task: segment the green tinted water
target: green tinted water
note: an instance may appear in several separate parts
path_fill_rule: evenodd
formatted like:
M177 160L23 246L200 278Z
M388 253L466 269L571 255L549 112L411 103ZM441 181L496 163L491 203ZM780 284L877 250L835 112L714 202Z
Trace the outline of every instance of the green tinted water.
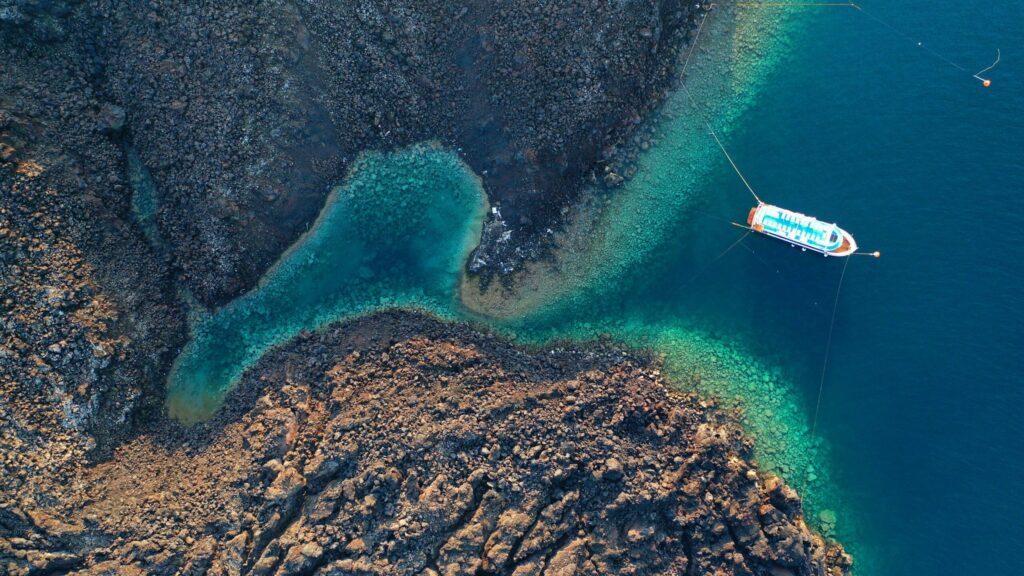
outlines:
M200 321L193 327L193 337L175 365L170 379L169 413L185 421L198 421L210 416L231 384L272 346L289 339L303 330L314 330L336 320L387 307L416 307L450 318L456 311L456 283L461 267L479 232L486 205L478 179L450 152L431 146L417 146L392 155L368 154L356 162L346 183L333 191L317 222L280 260L255 289Z
M486 205L478 180L454 154L434 147L417 147L391 154L369 154L356 164L345 184L336 190L315 226L288 252L255 290L197 323L192 340L180 358L170 379L170 413L189 422L209 417L236 378L270 348L304 329L315 329L333 321L388 307L419 307L446 318L478 321L525 343L542 344L556 339L585 340L605 334L628 346L654 349L663 355L669 375L681 386L696 388L743 409L743 420L756 441L756 456L765 467L781 474L804 494L813 523L822 511L842 506L828 477L827 456L808 432L808 411L781 368L755 356L745 334L718 335L699 301L691 300L684 284L666 298L647 298L647 286L656 278L700 273L699 265L679 271L680 251L700 245L686 230L712 192L709 173L721 170L723 161L702 120L708 118L720 134L727 134L786 52L800 26L792 12L754 8L737 11L722 9L707 20L703 50L690 61L687 77L698 110L682 91L670 96L660 115L644 128L654 135L655 145L639 157L637 175L613 195L591 194L592 201L577 209L569 229L561 236L555 265L536 265L516 278L518 289L510 293L497 286L481 294L473 282L461 277L461 266L478 233ZM850 524L842 512L836 526L827 512L824 528L848 536Z

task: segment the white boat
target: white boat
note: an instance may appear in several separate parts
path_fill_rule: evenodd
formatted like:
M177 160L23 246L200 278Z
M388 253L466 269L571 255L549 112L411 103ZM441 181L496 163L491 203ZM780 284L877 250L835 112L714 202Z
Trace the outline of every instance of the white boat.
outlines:
M833 223L822 222L813 217L764 203L760 203L749 211L747 222L749 228L753 231L782 240L806 250L811 250L829 256L845 257L855 253L858 247L852 235Z

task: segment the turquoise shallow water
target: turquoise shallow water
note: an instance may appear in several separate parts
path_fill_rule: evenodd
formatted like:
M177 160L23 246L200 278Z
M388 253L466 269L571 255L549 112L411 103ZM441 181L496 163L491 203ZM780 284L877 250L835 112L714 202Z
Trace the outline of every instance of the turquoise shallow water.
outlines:
M479 191L479 182L452 153L424 144L390 156L369 154L356 163L347 182L333 191L315 226L266 274L257 288L195 324L192 339L175 364L170 383L169 412L187 422L205 418L215 410L228 387L271 346L338 319L388 307L412 307L426 309L447 317L454 308L457 276L479 232L486 203Z
M809 434L835 290L843 262L805 254L764 238L747 238L722 255L742 234L726 222L745 218L751 199L694 117L692 107L676 95L656 127L658 144L642 158L639 175L600 209L586 247L570 251L564 277L540 286L550 297L501 321L470 314L457 301L458 271L485 209L476 180L453 154L429 146L366 158L338 191L316 227L253 292L196 324L195 336L172 377L171 407L181 415L199 417L215 408L224 389L269 346L328 321L388 306L416 306L446 317L480 321L528 343L608 334L625 344L654 347L677 382L741 403L762 464L781 473L806 496L811 522L836 534L855 552L860 574L1017 574L1021 572L1024 427L1016 411L1024 397L1019 384L1024 306L1018 287L1024 268L1015 248L1024 233L1019 195L1024 179L1021 76L1007 47L1023 45L1021 7L1008 4L978 6L915 1L866 7L977 69L989 63L996 46L1004 48L1004 62L989 90L847 8L733 22L724 15L710 23L711 54L691 64L692 89L753 185L766 200L841 223L867 250L883 250L883 260L851 260L840 299L817 436ZM772 31L773 43L758 43L752 31Z

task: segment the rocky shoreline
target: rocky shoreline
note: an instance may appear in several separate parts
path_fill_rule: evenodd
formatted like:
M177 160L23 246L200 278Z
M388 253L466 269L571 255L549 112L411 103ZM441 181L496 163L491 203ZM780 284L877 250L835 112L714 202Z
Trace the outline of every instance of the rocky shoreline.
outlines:
M1 0L0 5L0 161L5 341L0 366L9 375L2 384L12 402L38 403L44 419L90 433L104 453L155 408L169 364L186 338L185 302L216 308L248 289L315 218L331 185L339 183L357 153L435 139L459 150L481 178L494 210L468 265L478 275L508 274L525 259L541 257L568 204L585 183L597 180L638 123L663 94L701 6L670 0L637 0L616 4L585 0L557 6L538 0L505 3L387 2L189 2L169 0L127 5L111 1ZM136 212L143 197L149 213Z
M215 308L248 289L316 216L328 192L358 153L434 139L461 150L496 208L471 265L479 275L509 273L524 259L543 256L545 239L585 183L618 179L604 170L669 84L674 60L702 7L674 1L472 2L245 2L0 0L0 475L0 572L15 574L571 574L576 573L843 574L850 564L840 548L806 529L795 493L749 464L749 444L729 416L668 389L654 362L607 346L529 351L461 326L396 311L358 320L286 343L252 368L212 422L186 430L163 415L166 373L188 335L185 298ZM151 213L138 214L141 193Z
M609 169L623 162L632 133L668 90L679 55L703 8L678 0L635 0L613 4L591 0L554 4L537 0L456 3L413 0L349 3L272 1L199 3L175 0L126 5L108 0L68 1L8 0L0 5L0 34L14 82L30 83L33 66L45 63L74 73L81 82L48 97L61 105L88 105L102 138L132 146L153 178L159 205L156 221L179 278L202 305L218 307L249 288L315 218L331 186L337 184L360 151L394 149L433 139L459 150L481 179L495 213L471 263L471 272L487 277L510 273L524 261L543 255L566 210L588 184L618 185L623 177ZM18 110L28 95L16 88L8 105Z
M154 574L709 574L838 575L848 572L849 560L838 544L827 542L804 525L799 497L776 478L760 474L749 461L750 443L729 416L693 396L671 391L654 362L608 346L528 351L470 328L394 311L364 318L301 337L267 355L245 376L214 420L189 430L165 420L151 422L104 463L63 465L31 491L9 491L0 507L0 564L7 573Z

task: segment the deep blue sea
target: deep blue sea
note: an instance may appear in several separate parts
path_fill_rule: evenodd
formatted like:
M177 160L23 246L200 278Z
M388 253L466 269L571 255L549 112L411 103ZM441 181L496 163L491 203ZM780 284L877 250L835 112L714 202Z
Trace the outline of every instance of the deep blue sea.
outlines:
M365 157L335 192L315 225L250 294L200 319L170 381L171 412L189 421L209 416L233 381L271 346L339 319L387 307L416 307L449 319L474 321L529 343L607 335L626 345L655 348L678 383L721 398L739 398L758 461L802 491L811 523L843 541L856 556L858 575L1024 575L1024 378L1024 258L1017 252L1024 241L1024 6L1019 3L865 2L864 9L972 72L1004 53L988 87L852 7L778 7L802 12L797 23L760 16L728 23L737 11L709 19L709 50L694 57L689 77L697 108L677 93L650 130L655 145L641 157L637 176L609 198L580 243L568 238L558 268L522 279L520 292L467 305L461 265L479 232L485 205L479 182L455 152L430 145ZM728 221L743 221L753 201L698 119L705 115L721 129L724 143L762 199L836 223L853 233L864 250L881 250L882 258L826 259L763 237L745 236ZM836 292L845 266L827 371L822 372ZM819 424L811 433L820 390Z
M793 57L776 71L732 138L730 150L762 198L836 222L853 232L863 249L883 251L882 259L852 259L842 289L821 410L820 434L831 444L835 482L859 517L862 540L877 558L878 573L903 576L1024 573L1024 275L1024 153L1024 2L885 1L864 1L863 7L973 72L989 65L1000 47L1004 56L988 88L855 11L818 9ZM839 261L823 267L765 239L753 238L743 242L752 249L728 254L723 272L706 276L706 298L725 292L711 314L765 336L776 353L805 368L800 387L811 404L815 399ZM724 192L717 215L746 199L746 192L725 166L719 176ZM744 268L742 289L734 287L736 268Z

